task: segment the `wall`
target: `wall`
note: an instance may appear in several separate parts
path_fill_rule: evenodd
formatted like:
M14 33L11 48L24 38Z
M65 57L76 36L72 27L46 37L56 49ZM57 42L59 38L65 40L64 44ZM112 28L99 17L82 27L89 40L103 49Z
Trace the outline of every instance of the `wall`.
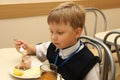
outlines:
M50 35L48 25L46 19L47 19L47 15L40 15L24 17L14 17L14 15L12 14L14 18L5 18L5 16L0 19L0 48L10 47L14 47L14 40L12 39L21 39L31 44L35 44L41 42L45 42L50 40ZM107 8L102 10L105 14L107 18L108 24L108 30L111 29L119 28L120 26L120 8ZM91 37L92 35L93 25L91 21L93 20L92 14L87 14L86 23L87 28L89 29L88 32ZM97 32L102 31L102 30L101 26L103 25L101 18L100 20L100 24L97 25L99 25L98 29L99 31ZM4 1L1 0L0 3L2 3L4 6ZM1 17L4 14L0 14ZM0 11L1 9L1 4L0 6ZM7 14L9 15L10 13L5 14L7 15ZM10 4L9 0L8 1ZM3 11L4 13L4 8ZM15 12L18 13L20 12ZM84 0L86 1L88 0ZM5 11L7 11L6 9Z
M33 43L33 44L41 42L46 41L49 39L49 35L48 26L46 20L46 16L38 16L36 17L19 18L9 19L4 19L0 20L0 38L1 36L0 41L0 48L7 47L14 47L14 40L12 39L20 39L24 40L29 43Z
M96 7L100 9L107 9L116 8L120 8L120 0L33 0L35 1L31 0L7 0L3 1L3 0L2 1L0 0L0 19L8 18L12 18L25 17L34 16L47 15L51 9L55 7L59 4L65 1L73 1L85 7Z
M49 34L50 36L48 26L46 21L47 17L48 16L37 16L35 17L29 17L21 18L5 19L1 19L0 22L0 48L10 47L14 47L14 40L12 39L21 39L29 43L34 44L41 42L44 42L50 40ZM108 29L120 28L120 8L114 8L116 9L111 9L103 10L103 11L105 14L107 18L108 24ZM92 33L93 27L92 29L93 23L92 25L91 18L92 14L87 14L87 16L86 25L89 30L88 32L91 36L92 34ZM101 27L103 23L102 24L102 20L101 19L99 26L101 26L97 29L99 30L103 29Z

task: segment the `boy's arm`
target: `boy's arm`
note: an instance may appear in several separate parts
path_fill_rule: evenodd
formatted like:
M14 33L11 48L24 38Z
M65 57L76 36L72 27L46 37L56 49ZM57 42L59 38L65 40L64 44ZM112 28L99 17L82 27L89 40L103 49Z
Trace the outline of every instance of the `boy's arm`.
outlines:
M97 63L89 72L84 79L85 80L100 80L100 72L99 74L100 70L99 72L100 68L99 70L99 64Z
M36 49L35 45L28 45L28 49L27 47L28 51L27 49L27 55L36 55Z

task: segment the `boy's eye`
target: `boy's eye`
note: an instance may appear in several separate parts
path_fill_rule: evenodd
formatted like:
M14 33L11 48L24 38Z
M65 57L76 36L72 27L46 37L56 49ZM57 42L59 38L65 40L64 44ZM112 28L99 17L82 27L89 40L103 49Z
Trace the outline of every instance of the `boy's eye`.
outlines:
M50 33L53 33L51 30Z
M63 34L65 32L58 32L59 35Z

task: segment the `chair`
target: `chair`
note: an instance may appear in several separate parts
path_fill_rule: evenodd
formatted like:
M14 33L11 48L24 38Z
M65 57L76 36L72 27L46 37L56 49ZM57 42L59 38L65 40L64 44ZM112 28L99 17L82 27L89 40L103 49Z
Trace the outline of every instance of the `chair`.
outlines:
M91 22L92 20L94 25L93 30L94 28L92 36L95 37L95 35L97 31L98 23L101 23L101 21L99 21L102 16L104 22L103 25L104 26L100 26L104 28L103 31L106 31L107 29L107 21L105 16L104 13L100 10L96 8L92 7L87 7L89 8L85 8L86 12L89 13L90 13L90 12L94 14L95 15L91 17ZM87 29L85 24L84 29L85 36L86 35L88 35L88 29L87 31L88 27ZM94 17L95 19L96 20L93 19Z
M117 58L120 66L120 45L118 45L118 40L120 37L120 31L110 31L112 32L108 32L105 36L103 42L107 45L108 45L111 50L111 46L113 45L109 45L109 41L108 43L107 40L111 35L116 34L116 37L113 37L114 39L113 38L114 42L113 46L115 46L115 50L112 50L112 53L116 54L113 52L116 52L117 56ZM116 58L115 56L114 59Z
M84 44L88 46L89 49L89 45L93 46L97 49L98 53L98 57L99 56L102 61L103 59L102 64L100 68L100 72L101 80L115 80L115 66L111 52L109 48L101 41L95 38L87 36L82 36L80 37L81 41L83 41ZM103 48L104 51L100 50ZM110 71L110 73L108 72ZM108 74L109 73L109 76Z
M115 42L114 41L116 50L119 63L120 66L120 47L116 44L118 44L117 41L119 37L120 39L120 35L118 35L117 37L116 35Z

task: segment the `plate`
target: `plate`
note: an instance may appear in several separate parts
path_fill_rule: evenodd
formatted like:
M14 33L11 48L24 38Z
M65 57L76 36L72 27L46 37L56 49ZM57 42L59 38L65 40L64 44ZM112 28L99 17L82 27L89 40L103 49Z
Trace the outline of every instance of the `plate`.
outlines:
M40 67L38 66L41 66L35 63L34 62L31 66L31 68L26 70L22 70L22 73L24 73L20 76L14 74L15 66L15 65L10 68L9 71L10 75L12 75L14 77L22 79L33 79L40 78L40 72L41 74L40 69Z

